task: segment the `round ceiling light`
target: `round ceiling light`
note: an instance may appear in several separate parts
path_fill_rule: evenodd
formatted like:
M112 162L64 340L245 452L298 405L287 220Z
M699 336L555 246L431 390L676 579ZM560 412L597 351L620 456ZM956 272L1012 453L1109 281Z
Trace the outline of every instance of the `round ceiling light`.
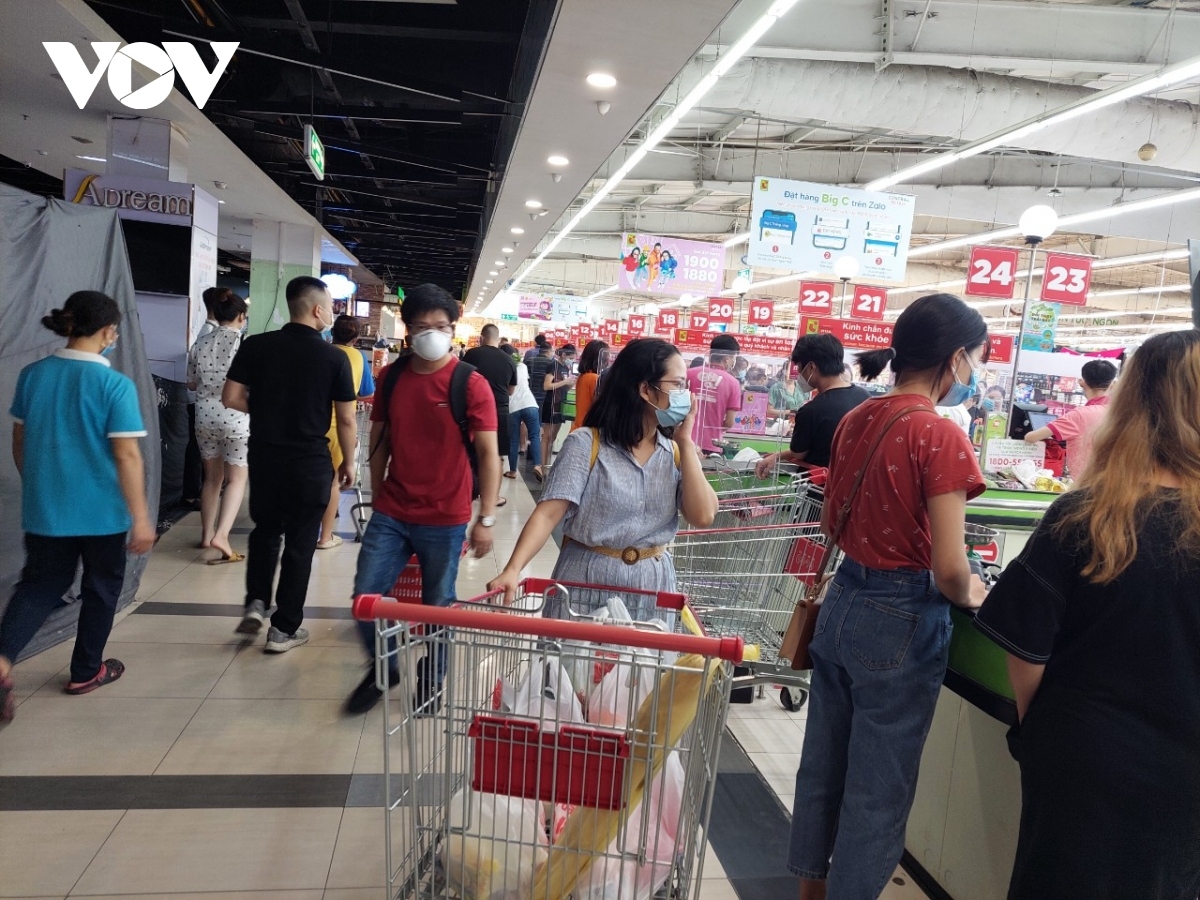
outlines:
M492 284L495 282L491 279L486 279L485 282L485 284Z
M525 201L525 207L532 209L540 209L543 205L541 201L533 199Z
M519 235L524 234L524 229L520 227L513 227L509 230L512 234Z
M609 73L595 72L588 75L586 80L589 85L596 88L609 89L615 87L617 83L617 79Z
M514 252L514 248L510 247L502 247L501 252L504 254L511 254Z
M568 158L562 155L551 155L547 160L548 164L558 167L564 167L570 164Z
M493 271L489 271L488 275L494 276L498 276L499 272L494 270Z

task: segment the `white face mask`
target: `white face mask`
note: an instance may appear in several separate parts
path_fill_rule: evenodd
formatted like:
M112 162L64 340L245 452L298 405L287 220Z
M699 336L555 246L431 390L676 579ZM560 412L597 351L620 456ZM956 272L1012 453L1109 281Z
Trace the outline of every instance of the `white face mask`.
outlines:
M429 330L412 337L412 346L415 353L426 361L436 361L441 359L449 352L453 337L437 330Z
M797 373L795 381L801 393L812 393L813 387L801 374Z

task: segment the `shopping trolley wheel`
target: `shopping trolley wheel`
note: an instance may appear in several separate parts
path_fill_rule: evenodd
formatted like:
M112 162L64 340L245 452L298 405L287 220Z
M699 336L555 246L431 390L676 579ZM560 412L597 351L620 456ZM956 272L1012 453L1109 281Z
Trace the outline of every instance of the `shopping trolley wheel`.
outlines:
M780 702L784 709L790 712L797 712L806 704L809 694L804 688L781 686L779 696Z

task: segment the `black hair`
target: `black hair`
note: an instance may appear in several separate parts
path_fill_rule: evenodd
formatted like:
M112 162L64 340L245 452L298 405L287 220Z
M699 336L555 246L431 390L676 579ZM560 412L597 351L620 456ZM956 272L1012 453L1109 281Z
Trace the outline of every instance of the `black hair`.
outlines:
M540 348L545 346L548 342L544 334L539 333L535 335L534 342L536 346Z
M999 393L1002 401L1006 397L1006 393L1004 389L999 385L992 385L991 387L987 387L985 391L984 390L985 395L994 391Z
M804 335L798 339L792 351L790 359L797 367L802 369L810 363L815 364L820 374L826 377L834 377L842 374L845 366L843 345L834 335L823 333Z
M218 300L211 309L212 316L219 323L230 323L249 310L245 300L230 290L227 295Z
M306 314L313 306L317 305L317 300L312 298L317 291L328 293L328 287L320 279L310 276L299 276L290 280L286 287L285 295L290 315L294 317L300 315Z
M579 374L598 373L602 352L608 349L607 343L601 340L591 340L585 346L579 358Z
M405 300L401 308L401 318L405 325L409 325L420 314L439 310L446 313L451 324L457 322L460 316L460 305L449 292L437 285L430 283L426 283L417 286L406 292Z
M576 348L573 344L567 343L560 347L556 352L560 355L569 353L573 354L577 352Z
M1087 386L1095 390L1104 390L1110 387L1117 375L1117 367L1107 359L1095 359L1083 364L1081 375Z
M983 345L985 361L990 350L986 325L979 312L954 295L939 293L921 297L904 310L895 323L891 346L885 349L858 353L855 358L862 376L867 382L876 379L889 364L897 377L904 373L944 369L959 349L973 350Z
M703 366L705 361L703 356L694 357L689 365L689 368L697 368Z
M355 317L343 314L337 317L332 328L332 334L333 342L339 344L350 344L360 336L361 330L360 324Z
M598 392L583 424L587 427L599 430L602 439L614 446L633 449L644 438L645 418L641 411L644 401L640 394L640 387L644 383L655 385L665 376L668 362L672 357L680 355L677 347L663 340L654 338L638 338L625 345L605 375L603 391Z
M485 338L489 340L493 337L499 338L499 331L498 326L490 323L485 325L484 325L480 332L481 339Z
M62 337L69 338L90 337L103 328L118 325L121 319L121 314L117 302L107 295L96 291L77 291L70 295L61 309L53 309L49 315L42 318L42 326Z
M730 352L735 354L740 352L740 345L736 339L731 335L725 334L719 334L712 338L710 345L710 350L725 351Z
M517 353L516 349L511 344L506 341L502 341L499 345L499 349L508 355L516 357Z
M202 292L202 301L208 313L212 316L221 301L227 299L229 295L233 294L232 290L226 287L211 287Z

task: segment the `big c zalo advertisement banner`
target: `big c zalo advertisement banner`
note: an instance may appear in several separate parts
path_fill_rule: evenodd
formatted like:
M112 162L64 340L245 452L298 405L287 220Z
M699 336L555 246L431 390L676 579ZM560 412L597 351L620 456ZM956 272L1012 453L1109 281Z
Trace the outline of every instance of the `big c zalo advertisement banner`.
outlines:
M891 322L875 322L830 318L805 317L801 320L800 335L824 333L833 334L847 349L858 350L871 350L884 349L890 346L894 327Z
M904 280L916 198L911 195L866 191L776 178L756 176L753 182L751 232L748 257L750 265L785 269L797 272L833 273L835 261L848 255L859 262L859 275L866 279L895 282Z
M1026 351L1044 352L1049 353L1054 351L1060 307L1058 303L1034 302L1029 305L1024 321L1021 338L1021 350Z
M723 286L725 249L722 244L693 241L654 235L625 233L623 239L618 282L622 290L670 296L679 296L686 293L706 295L720 291Z

